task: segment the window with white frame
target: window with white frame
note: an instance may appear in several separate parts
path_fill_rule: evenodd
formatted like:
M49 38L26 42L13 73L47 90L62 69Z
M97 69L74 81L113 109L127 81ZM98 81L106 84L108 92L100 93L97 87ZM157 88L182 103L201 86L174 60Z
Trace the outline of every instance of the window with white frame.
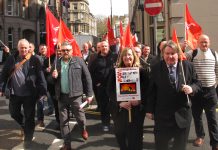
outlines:
M6 3L6 8L5 12L6 10L6 15L11 16L19 16L20 10L20 0L7 0Z
M8 45L10 49L13 49L13 29L14 28L10 27L8 29Z

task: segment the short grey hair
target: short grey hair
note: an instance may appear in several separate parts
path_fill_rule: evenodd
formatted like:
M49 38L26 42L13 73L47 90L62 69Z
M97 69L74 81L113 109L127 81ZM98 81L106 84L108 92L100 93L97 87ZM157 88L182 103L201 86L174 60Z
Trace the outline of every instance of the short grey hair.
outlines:
M61 45L61 47L66 46L70 48L71 50L72 48L72 47L71 43L67 42L69 41L64 41Z
M25 39L20 39L18 42L17 48L19 49L19 47L21 44L22 43L27 43L29 45L29 41L28 40L24 38ZM28 47L29 47L30 46L28 46Z

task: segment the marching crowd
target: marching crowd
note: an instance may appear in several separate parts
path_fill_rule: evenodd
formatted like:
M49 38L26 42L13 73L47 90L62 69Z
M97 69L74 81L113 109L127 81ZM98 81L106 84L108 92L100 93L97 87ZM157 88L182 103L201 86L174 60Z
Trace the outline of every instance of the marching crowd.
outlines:
M100 111L103 133L113 129L118 144L121 150L143 150L143 127L145 117L154 120L155 150L186 150L186 147L192 119L193 117L196 134L196 138L193 144L199 147L204 143L205 134L202 119L202 113L205 111L212 150L218 150L218 129L216 117L217 95L216 88L218 81L218 56L216 51L210 49L210 38L206 35L201 35L198 41L198 48L195 50L187 50L187 44L185 41L182 47L188 60L181 60L180 50L176 43L170 40L168 41L162 40L158 45L158 56L153 56L150 52L150 46L146 44L136 43L134 47L127 47L121 50L118 42L116 46L110 47L107 41L98 42L95 48L90 41L83 44L82 52L82 57L78 57L72 56L73 49L71 44L67 42L55 45L55 52L51 57L47 58L47 47L43 44L39 45L39 54L35 54L35 45L24 39L19 40L15 54L10 54L10 50L6 46L4 51L7 55L0 78L0 95L9 97L9 111L11 116L20 126L22 140L24 140L24 148L31 149L35 127L45 127L44 120L44 106L45 101L53 103L57 127L60 131L64 144L61 150L71 150L71 130L69 125L70 113L75 117L81 132L81 136L85 141L90 137L86 128L86 119L84 110L79 107L85 100L90 104L94 97L97 103L97 111ZM139 67L139 73L141 100L117 101L115 68L127 68L129 67ZM37 118L35 124L35 111ZM131 123L129 120L129 115L131 115ZM111 126L111 120L113 120L113 126ZM48 112L53 112L52 108ZM37 104L37 111L35 108Z

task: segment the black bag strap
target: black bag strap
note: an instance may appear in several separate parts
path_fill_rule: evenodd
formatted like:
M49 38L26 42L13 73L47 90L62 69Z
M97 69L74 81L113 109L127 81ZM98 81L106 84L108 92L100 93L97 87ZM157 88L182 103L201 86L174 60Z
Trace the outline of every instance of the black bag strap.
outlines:
M194 50L193 50L191 62L193 62L194 58L197 54L198 50L196 49ZM211 49L211 51L214 57L216 62L217 62L217 60L216 56L215 51Z

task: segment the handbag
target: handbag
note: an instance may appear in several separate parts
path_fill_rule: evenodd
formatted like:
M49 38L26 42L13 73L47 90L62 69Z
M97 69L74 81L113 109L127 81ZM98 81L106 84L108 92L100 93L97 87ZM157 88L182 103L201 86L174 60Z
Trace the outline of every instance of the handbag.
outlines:
M9 86L9 82L11 78L16 71L17 70L28 60L29 60L32 54L30 53L28 53L22 61L17 64L16 64L14 69L7 80L6 84L5 85L4 94L6 98L6 99L10 99L11 93L12 91L10 90L12 90Z
M175 112L175 118L176 122L180 129L181 128L186 128L190 126L192 118L191 111L190 107L186 108L187 107L182 107L184 108L181 108Z

